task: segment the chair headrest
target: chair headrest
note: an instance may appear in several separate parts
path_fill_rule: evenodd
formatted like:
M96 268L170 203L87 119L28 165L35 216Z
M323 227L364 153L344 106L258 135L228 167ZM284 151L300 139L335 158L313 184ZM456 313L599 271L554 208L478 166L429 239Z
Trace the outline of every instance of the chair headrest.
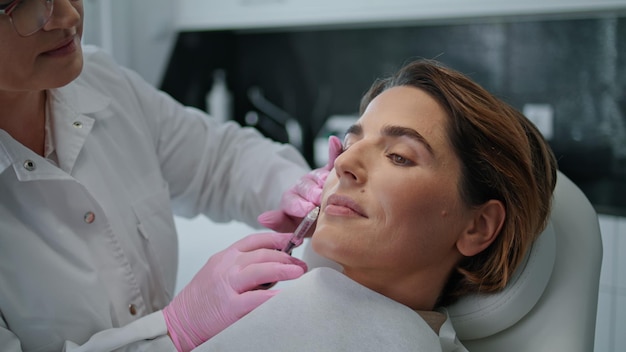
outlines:
M551 221L540 236L533 244L520 265L517 269L504 290L493 294L477 294L464 297L451 306L447 307L450 317L458 336L462 340L473 340L493 335L512 326L525 316L535 305L543 293L550 279L554 266L556 254L556 237Z

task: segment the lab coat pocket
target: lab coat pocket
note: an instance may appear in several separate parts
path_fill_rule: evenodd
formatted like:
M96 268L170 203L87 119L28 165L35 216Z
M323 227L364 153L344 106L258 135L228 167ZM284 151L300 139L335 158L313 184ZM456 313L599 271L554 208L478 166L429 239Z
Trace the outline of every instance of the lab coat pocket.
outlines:
M152 272L150 285L153 291L151 306L155 309L162 309L172 298L175 285L178 261L178 246L176 230L170 204L169 192L166 185L162 189L134 202L133 209L136 216L138 231L144 243L143 248L149 268Z

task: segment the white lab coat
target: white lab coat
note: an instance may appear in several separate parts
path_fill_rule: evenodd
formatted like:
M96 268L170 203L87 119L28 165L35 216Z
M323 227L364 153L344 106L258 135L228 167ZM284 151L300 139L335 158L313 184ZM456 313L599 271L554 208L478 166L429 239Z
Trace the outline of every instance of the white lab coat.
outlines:
M272 142L251 129L243 129L234 123L220 124L198 110L184 107L165 94L154 89L134 73L119 67L104 52L92 47L84 47L85 65L80 77L67 86L49 91L52 138L58 165L37 155L0 129L0 351L103 351L124 346L121 350L145 351L175 350L166 334L165 324L160 311L172 298L177 272L177 239L172 213L190 217L202 213L217 221L237 219L254 226L258 213L277 207L282 193L308 171L306 163L294 148Z

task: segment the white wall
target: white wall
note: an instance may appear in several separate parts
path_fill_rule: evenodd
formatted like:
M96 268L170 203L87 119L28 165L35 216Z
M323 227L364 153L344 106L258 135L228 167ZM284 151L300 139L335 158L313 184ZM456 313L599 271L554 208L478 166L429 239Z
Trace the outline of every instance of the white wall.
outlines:
M85 14L85 28L84 43L98 45L111 53L120 64L134 70L150 83L156 86L160 83L163 74L175 41L174 21L177 13L178 1L166 0L84 0Z
M582 14L590 12L622 10L626 8L625 0L531 0L517 1L485 0L315 0L184 0L179 0L180 10L176 26L182 29L188 30L262 28L339 25L384 23L445 21L492 16L505 16Z

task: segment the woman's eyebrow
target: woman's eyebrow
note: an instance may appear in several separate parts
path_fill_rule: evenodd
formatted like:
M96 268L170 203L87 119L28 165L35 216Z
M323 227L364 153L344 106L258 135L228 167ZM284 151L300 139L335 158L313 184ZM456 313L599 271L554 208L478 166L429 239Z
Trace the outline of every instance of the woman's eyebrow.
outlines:
M359 136L360 135L362 135L362 126L359 124L353 124L346 130L345 135L351 134Z
M431 155L435 154L433 149L424 136L415 130L410 128L399 126L388 126L383 126L382 133L383 136L394 137L401 137L405 136L410 138L422 144L428 151Z

